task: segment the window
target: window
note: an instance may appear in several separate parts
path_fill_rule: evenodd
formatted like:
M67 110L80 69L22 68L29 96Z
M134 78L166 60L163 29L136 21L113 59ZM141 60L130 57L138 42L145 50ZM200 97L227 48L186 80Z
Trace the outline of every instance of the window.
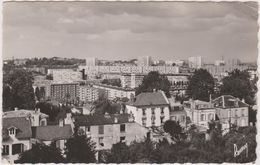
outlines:
M200 118L201 116L201 119L199 120L204 121L205 119L205 114L201 114Z
M98 128L99 134L104 134L104 125L100 125Z
M147 115L146 114L146 109L144 107L142 110L143 116Z
M125 132L126 130L125 124L121 124L120 127L120 132Z
M177 121L176 120L176 116L171 116L171 120Z
M121 143L125 143L126 136L125 138L125 136L121 136L123 137L120 137L120 141Z
M46 121L45 120L41 120L41 126L45 126L46 125Z
M160 118L162 125L164 122L164 117L162 117Z
M24 151L24 147L23 144L13 144L12 147L12 155L18 154L23 152Z
M152 115L155 115L155 108L151 108L152 112Z
M103 139L105 139L103 137L99 137L99 146L103 147L104 145Z
M208 114L208 120L213 120L213 115L212 114Z
M245 109L242 109L241 112L241 116L245 116Z
M15 128L10 128L9 131L9 135L15 135Z
M88 126L87 128L86 126L86 131L89 132L90 132L90 126Z
M142 125L145 126L146 126L146 119L142 119Z
M161 107L161 115L165 114L164 113L164 107Z
M9 155L9 145L3 145L2 155Z

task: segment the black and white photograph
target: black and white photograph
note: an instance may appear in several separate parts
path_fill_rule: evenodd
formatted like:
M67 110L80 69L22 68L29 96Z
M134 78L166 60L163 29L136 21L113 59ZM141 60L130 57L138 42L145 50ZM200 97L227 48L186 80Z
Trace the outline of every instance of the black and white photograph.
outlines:
M2 6L2 107L1 164L35 164L60 163L125 164L204 163L257 164L257 84L259 74L257 70L258 50L258 1L106 1L3 1Z

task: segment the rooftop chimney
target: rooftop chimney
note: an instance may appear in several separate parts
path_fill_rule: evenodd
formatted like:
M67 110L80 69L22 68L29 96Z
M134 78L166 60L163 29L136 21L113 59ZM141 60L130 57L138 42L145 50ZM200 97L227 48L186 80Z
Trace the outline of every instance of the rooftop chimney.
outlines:
M14 111L17 111L18 109L18 107L16 107L15 106Z
M116 117L114 117L114 123L118 123L118 118Z

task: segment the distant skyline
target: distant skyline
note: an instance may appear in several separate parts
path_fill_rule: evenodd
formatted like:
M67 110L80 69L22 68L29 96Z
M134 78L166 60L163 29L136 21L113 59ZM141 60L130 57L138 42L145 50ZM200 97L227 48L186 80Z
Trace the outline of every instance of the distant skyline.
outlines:
M257 48L257 30L258 32L257 17L258 7L256 2L245 3L239 2L126 2L3 2L3 59L20 58L47 57L81 58L94 57L100 59L113 60L124 60L136 58L139 56L150 56L155 60L161 59L166 60L187 59L191 56L202 56L206 62L212 62L215 60L220 60L222 56L226 59L237 58L244 62L253 62L257 60L258 51Z

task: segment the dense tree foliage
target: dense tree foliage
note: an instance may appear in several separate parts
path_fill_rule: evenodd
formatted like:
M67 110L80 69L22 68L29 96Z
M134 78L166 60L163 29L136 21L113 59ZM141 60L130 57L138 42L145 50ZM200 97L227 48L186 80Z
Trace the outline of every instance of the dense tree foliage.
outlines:
M170 97L170 92L169 92L171 85L171 84L167 78L166 76L160 75L158 72L154 71L150 71L147 76L145 76L143 80L141 85L136 89L136 95L137 95L143 92L151 92L155 89L156 90L160 90L164 91L167 97Z
M66 155L67 162L74 163L95 163L96 161L95 153L96 155L95 147L95 143L92 142L90 138L88 138L84 135L78 135L76 132L75 134L72 138L68 139L65 145L66 147L65 153Z
M105 163L148 163L150 162L149 159L155 147L155 143L154 143L148 139L144 139L143 141L137 142L135 141L130 144L132 145L127 145L124 143L118 143L113 145L111 150L109 150L111 151L104 154L106 154L105 158Z
M173 141L177 142L181 142L180 141L185 139L186 137L186 136L183 131L182 127L180 126L179 122L177 122L173 120L168 120L164 123L163 127L165 132L169 133L171 136Z
M121 109L121 105L117 103L115 103L107 99L108 98L104 95L106 94L100 94L98 99L95 102L94 100L94 105L95 113L98 114L106 114L104 113L112 114L119 113Z
M44 113L48 115L49 115L49 123L57 123L59 118L63 116L65 116L66 113L70 111L70 108L65 106L55 106L49 103L45 102L39 102L35 105L37 106L35 107L40 109L40 112Z
M165 139L155 143L145 141L139 142L135 142L129 145L129 146L123 143L119 143L113 146L107 157L105 163L140 163L142 162L151 163L217 163L229 162L230 163L242 163L251 162L255 161L256 157L256 127L247 127L235 129L224 135L222 134L220 124L212 122L208 131L210 138L206 139L203 134L195 130L196 126L193 130L192 136L189 140L181 141L177 143L170 143ZM238 145L238 149L247 143L248 145L248 157L246 157L246 150L242 151L238 157L234 158L234 144Z
M29 59L27 60L25 65L28 66L36 65L37 66L51 66L49 67L53 66L66 65L66 66L71 65L71 66L77 64L84 64L85 62L85 60L83 59L76 59L74 58L70 59L64 58L60 58L60 59L56 57L51 58L47 58L43 57L45 58L37 58Z
M60 150L55 147L54 143L53 142L50 146L43 144L38 143L34 145L32 145L32 149L26 151L20 154L19 159L15 162L18 163L29 163L33 164L40 163L64 163L65 161L64 157L62 155Z
M189 84L187 88L187 94L189 98L197 99L205 101L209 101L210 94L213 94L214 92L214 79L210 73L207 70L203 69L197 69L199 70L195 70L194 75L189 78Z
M221 95L225 95L226 94L231 95L240 99L245 99L245 102L252 105L255 104L255 100L254 98L256 90L253 88L255 88L253 82L252 83L249 79L249 75L247 71L242 71L235 69L237 70L232 71L227 77L223 78L223 84L220 88L220 93Z
M33 77L31 73L26 71L22 69L15 69L3 75L3 107L4 111L13 109L15 107L26 109L34 109L35 105L35 99L34 90L32 86L33 82Z

